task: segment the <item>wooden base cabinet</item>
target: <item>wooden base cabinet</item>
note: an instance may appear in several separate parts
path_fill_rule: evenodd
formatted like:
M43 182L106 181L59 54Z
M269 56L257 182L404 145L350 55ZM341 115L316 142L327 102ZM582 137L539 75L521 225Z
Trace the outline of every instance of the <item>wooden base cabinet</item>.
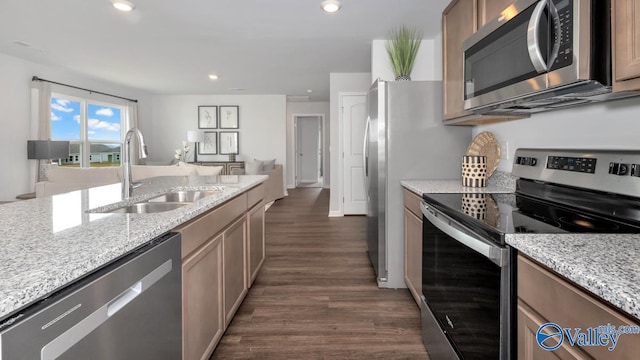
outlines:
M418 306L420 306L422 290L422 214L419 206L421 199L415 194L408 190L404 190L404 263L404 279L406 284Z
M248 282L250 287L257 276L258 272L266 257L265 236L265 217L264 202L261 201L248 211L248 217L249 240L248 245Z
M615 92L619 91L640 90L640 0L612 0L612 36L613 70L614 77L613 90Z
M264 185L261 184L184 224L175 229L182 234L183 360L208 360L246 295L250 283L257 275L258 271L264 260Z
M224 330L223 307L223 281L222 234L208 241L202 248L183 260L182 271L182 280L183 288L189 290L183 291L183 359L207 359L222 336Z
M525 256L518 255L517 302L517 319L518 359L530 360L537 359L636 359L640 353L640 342L636 340L637 334L621 334L614 351L609 351L605 346L571 346L566 336L561 346L553 351L543 350L536 341L537 332L540 326L549 322L555 323L562 328L581 329L585 334L589 329L609 324L614 326L627 325L639 326L640 322L612 307L593 295ZM552 346L558 342L546 344Z
M243 217L237 221L227 230L223 233L224 271L224 286L225 328L229 325L233 316L239 307L247 292L248 288L245 273L246 267L245 263L246 257L246 219Z

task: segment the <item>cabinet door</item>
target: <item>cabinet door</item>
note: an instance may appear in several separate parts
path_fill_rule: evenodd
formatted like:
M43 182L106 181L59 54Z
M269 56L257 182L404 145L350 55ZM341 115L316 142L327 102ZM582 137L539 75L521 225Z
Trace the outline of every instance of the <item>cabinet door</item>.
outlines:
M464 111L463 84L463 58L462 47L464 40L474 33L476 26L475 22L474 5L475 0L455 0L443 11L443 87L444 115L445 119L451 119L472 113Z
M404 275L405 281L417 304L420 305L422 289L422 219L413 214L409 209L404 208L404 228L405 264Z
M265 243L264 220L265 215L263 202L262 201L249 211L248 217L249 221L248 250L248 282L249 288L255 279L262 264L265 258Z
M476 30L480 28L490 21L498 17L501 12L514 2L514 0L477 0L477 28Z
M225 320L225 329L230 322L245 296L247 292L246 269L246 218L244 215L223 233L224 275L224 298Z
M218 235L183 261L182 270L183 304L182 308L183 316L183 360L200 359L208 359L223 334L224 328L222 306L223 302L222 295L223 274L222 243L222 235Z
M612 47L614 62L614 82L613 87L614 91L636 90L640 90L640 0L613 0L612 5L613 47Z
M548 322L541 317L519 299L517 309L517 325L518 341L517 345L518 351L518 359L524 360L569 359L591 359L589 356L577 348L572 347L565 342L557 349L553 351L548 351L541 348L538 344L536 338L537 332L540 326Z

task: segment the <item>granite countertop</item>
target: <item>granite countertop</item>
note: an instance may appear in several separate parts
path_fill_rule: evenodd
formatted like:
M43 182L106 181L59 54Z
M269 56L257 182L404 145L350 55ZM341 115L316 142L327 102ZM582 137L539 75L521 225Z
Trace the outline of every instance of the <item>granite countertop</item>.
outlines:
M608 303L635 317L640 320L640 234L507 234L505 238L506 242L523 254L528 256L582 287ZM407 180L401 182L402 186L421 196L424 193L511 193L516 187L509 177L499 173L497 181L489 181L488 187L478 188L463 187L460 180Z
M3 231L0 249L0 319L4 319L17 310L42 298L81 277L235 196L265 181L267 175L227 176L158 177L145 180L142 185L134 190L134 196L125 202L121 199L121 184L108 185L41 198L0 205L0 221ZM86 212L104 209L110 209L151 198L167 192L186 190L206 190L217 189L217 193L175 210L150 214L121 214Z
M640 234L511 234L506 236L506 242L522 253L537 261L616 307L640 320Z

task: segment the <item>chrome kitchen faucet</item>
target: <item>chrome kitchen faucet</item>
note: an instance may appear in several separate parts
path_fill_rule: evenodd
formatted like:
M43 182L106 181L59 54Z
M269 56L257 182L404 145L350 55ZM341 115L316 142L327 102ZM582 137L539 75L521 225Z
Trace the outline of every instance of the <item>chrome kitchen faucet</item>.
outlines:
M131 173L130 148L130 144L132 136L136 134L140 149L139 158L146 158L148 154L146 145L145 145L143 136L140 130L136 128L132 128L126 133L124 142L123 165L122 196L123 200L129 199L132 195L133 191L133 185Z

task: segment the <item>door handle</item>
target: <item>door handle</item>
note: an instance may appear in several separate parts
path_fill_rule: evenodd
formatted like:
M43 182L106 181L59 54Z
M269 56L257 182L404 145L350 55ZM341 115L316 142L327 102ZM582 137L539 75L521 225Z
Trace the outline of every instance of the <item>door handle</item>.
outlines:
M363 160L364 172L365 190L368 190L369 186L368 181L368 142L370 126L370 118L368 115L366 122L364 134L363 145Z
M508 261L508 253L507 249L490 243L479 238L467 234L463 231L455 226L453 221L449 219L443 214L438 213L433 209L425 206L424 202L420 202L420 207L423 214L426 219L437 228L453 239L466 246L485 257L500 267L504 267Z
M540 40L538 35L540 27L540 21L544 12L544 8L548 6L548 0L541 0L536 6L529 21L527 32L527 46L529 55L535 70L539 73L546 72L548 67L540 50Z

